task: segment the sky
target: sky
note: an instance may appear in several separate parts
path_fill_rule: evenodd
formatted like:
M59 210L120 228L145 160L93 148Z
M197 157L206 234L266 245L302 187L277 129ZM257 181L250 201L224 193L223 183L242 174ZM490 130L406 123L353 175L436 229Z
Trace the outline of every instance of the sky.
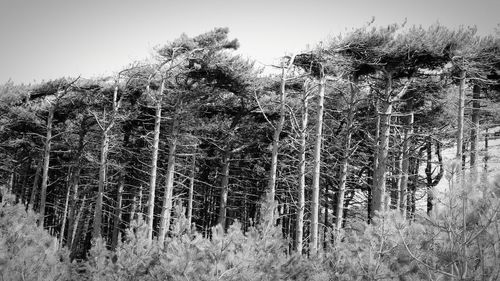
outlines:
M81 76L87 78L113 74L135 61L146 59L151 56L155 48L175 39L183 33L194 36L219 27L229 27L231 38L237 38L241 45L239 53L255 60L262 66L275 63L279 57L289 53L306 49L339 34L365 25L374 17L376 27L407 21L407 25L420 25L427 26L437 22L452 28L461 25L476 25L480 34L491 34L500 22L500 0L494 0L344 0L290 0L286 1L266 0L225 0L140 0L0 0L0 84L12 79L16 83L35 83L61 77L72 77Z

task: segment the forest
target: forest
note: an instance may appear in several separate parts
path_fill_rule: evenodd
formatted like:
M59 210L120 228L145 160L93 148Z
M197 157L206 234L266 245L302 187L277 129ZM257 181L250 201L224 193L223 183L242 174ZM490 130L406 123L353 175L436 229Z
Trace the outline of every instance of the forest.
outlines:
M66 77L29 85L8 81L0 86L0 280L500 280L500 178L496 146L500 129L500 30L491 35L479 35L475 27L465 26L453 29L437 24L427 27L396 24L377 27L369 24L335 36L304 51L283 56L277 65L262 67L237 52L239 41L231 37L228 28L217 28L193 37L184 34L154 49L150 58L134 62L107 78ZM451 160L443 156L451 151Z

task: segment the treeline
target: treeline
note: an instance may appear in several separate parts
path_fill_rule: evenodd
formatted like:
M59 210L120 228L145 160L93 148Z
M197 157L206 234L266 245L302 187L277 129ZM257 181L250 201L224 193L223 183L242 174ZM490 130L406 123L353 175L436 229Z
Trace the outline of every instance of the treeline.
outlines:
M155 50L154 56L146 61L136 62L113 76L95 79L63 78L30 86L5 83L0 90L0 129L1 179L21 204L40 213L37 223L59 239L59 243L69 249L72 258L85 258L93 240L99 238L111 249L116 249L133 220L144 218L146 242L162 245L173 236L175 205L186 218L186 224L209 239L216 224L224 230L238 220L244 234L262 220L261 204L277 200L277 222L286 241L286 251L313 254L332 245L345 229L355 229L358 222L379 220L377 214L393 209L402 214L403 220L417 220L417 214L432 213L436 203L434 188L446 173L441 153L445 147L456 146L459 166L468 167L475 179L488 162L479 157L479 140L497 120L500 73L500 39L498 35L478 36L475 28L465 27L454 30L438 25L427 28L392 25L378 28L368 26L351 31L313 49L283 57L273 74L266 75L251 61L233 53L240 43L228 37L228 29L220 28L195 37L183 36Z

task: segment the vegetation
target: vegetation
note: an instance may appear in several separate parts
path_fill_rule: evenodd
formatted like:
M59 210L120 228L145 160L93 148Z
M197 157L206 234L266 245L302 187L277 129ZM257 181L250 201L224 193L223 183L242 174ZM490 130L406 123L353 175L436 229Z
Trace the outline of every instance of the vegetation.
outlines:
M3 280L441 280L496 280L500 278L498 178L493 180L489 166L488 144L495 137L487 131L499 124L500 40L499 36L478 36L474 28L465 27L454 30L438 25L428 28L393 25L386 27L361 27L310 50L284 57L275 74L264 74L253 62L232 53L240 43L228 37L229 30L221 27L194 37L183 36L155 50L154 58L134 63L110 78L63 78L34 85L15 85L10 81L0 87L0 181L2 202L0 212L0 270ZM456 159L449 164L443 161L443 150L456 148ZM478 148L484 136L484 152ZM438 187L445 180L449 187Z

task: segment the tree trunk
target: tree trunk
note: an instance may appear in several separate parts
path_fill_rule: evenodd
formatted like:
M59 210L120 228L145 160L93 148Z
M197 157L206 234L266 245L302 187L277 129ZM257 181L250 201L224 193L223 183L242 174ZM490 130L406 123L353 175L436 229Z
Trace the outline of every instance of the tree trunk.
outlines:
M160 246L163 246L165 236L169 230L171 217L172 205L172 198L174 183L174 177L176 157L177 142L178 122L178 118L174 115L172 127L172 134L169 149L168 162L167 166L165 186L163 202L160 224L158 239Z
M352 128L354 120L355 106L355 101L357 93L357 85L355 86L351 85L350 94L350 98L348 108L348 113L346 125L346 129L344 141L344 147L340 169L340 177L339 190L337 198L336 222L335 226L335 230L338 232L342 227L343 218L344 210L344 201L345 195L348 170L351 145ZM352 83L357 84L356 78Z
M195 177L196 169L196 156L197 155L193 154L192 158L191 175L190 174L189 188L188 201L187 216L188 222L191 228L192 220L193 206L194 186Z
M29 201L28 205L28 209L34 210L34 205L36 198L36 196L39 186L40 175L42 170L42 162L39 162L36 169L35 176L33 184Z
M111 245L111 249L115 249L118 243L118 241L120 230L120 226L122 219L122 206L123 194L125 182L125 167L122 167L122 169L120 172L120 178L118 187L117 198L115 209L112 237Z
M120 106L120 100L118 100L118 85L116 84L114 89L113 98L113 111L111 116L111 120L101 129L103 129L100 160L99 173L98 192L95 207L92 236L93 239L97 239L101 237L102 215L103 198L106 181L107 159L109 148L109 135L114 123L116 115ZM106 123L106 110L105 109L103 118Z
M302 253L303 249L304 214L305 210L305 185L306 163L306 148L307 144L306 139L307 134L308 118L308 104L307 89L302 100L301 117L301 125L299 141L300 145L299 160L299 185L298 208L297 214L296 237L296 249L298 253Z
M413 126L414 116L413 111L410 116L409 116L405 125L404 132L404 136L402 160L402 172L401 170L402 175L401 182L400 196L401 203L400 208L403 218L406 218L407 211L408 191L409 169L410 164L409 153L409 149L411 146L411 140L413 132Z
M157 174L157 166L159 146L160 131L161 127L162 103L162 96L164 89L164 85L165 81L162 79L160 90L156 97L155 125L154 130L154 136L152 152L151 168L150 177L150 181L149 188L150 186L148 205L148 213L147 217L148 231L148 240L150 244L152 242L153 234L154 217L155 197ZM149 85L148 90L149 92Z
M71 186L72 190L72 195L69 209L68 228L67 236L66 241L67 239L67 245L71 245L72 241L72 233L75 226L78 223L75 218L75 214L76 212L75 207L77 203L78 196L79 190L79 180L81 171L81 167L79 165L74 167L74 170L72 174Z
M458 123L457 138L457 148L456 159L461 162L462 162L463 154L463 142L464 126L464 122L465 88L465 83L466 73L463 69L460 74L459 94L458 97L458 120L457 125Z
M483 174L486 178L487 177L488 167L488 163L489 157L488 153L489 145L489 131L488 127L485 128L484 147L485 147L484 150L485 152L483 160L484 164L483 169Z
M416 192L418 184L419 171L420 163L420 159L421 155L419 154L413 161L411 169L412 171L411 181L411 185L409 185L409 189L408 206L409 219L412 220L415 218L416 202Z
M71 183L72 195L69 208L68 227L67 235L66 239L67 241L67 245L71 245L71 235L73 228L74 220L76 211L75 208L77 201L78 197L80 176L82 167L82 161L81 161L85 146L85 137L87 133L87 124L84 118L81 124L80 128L78 146L77 153L75 159L76 160L72 171Z
M221 187L220 202L219 211L218 222L224 230L226 226L227 212L227 204L229 188L229 181L230 161L230 157L231 153L228 147L224 152L223 159L223 165L222 174Z
M44 225L45 213L46 197L48 181L48 175L50 163L50 156L52 133L53 119L54 115L55 107L54 105L50 105L47 122L47 128L45 146L43 160L42 183L41 191L40 210L40 218L39 225L43 228Z
M142 192L143 188L141 184L137 193L138 194L133 197L133 201L131 205L130 217L130 221L128 222L132 222L134 220L139 218L139 215L137 214L142 214Z
M318 250L318 246L319 208L320 177L321 159L322 130L323 125L324 103L326 80L324 73L323 72L319 80L319 86L317 114L316 137L314 151L314 166L313 170L312 197L311 220L311 235L310 233L311 241L310 240L311 245L310 249L312 256L316 254Z
M273 201L275 197L275 191L278 157L278 152L280 139L280 135L282 131L284 125L285 119L285 115L286 85L286 67L282 66L281 80L280 91L280 117L274 132L272 146L271 165L269 178L268 185L269 198L272 198Z
M101 145L101 150L99 172L98 192L95 207L93 226L92 238L95 239L102 237L101 236L102 212L103 198L104 191L106 183L106 174L107 158L109 147L109 140L108 131L104 129L103 133L103 137Z
M7 187L7 193L15 195L14 185L15 173L15 167L13 167L13 169L10 173L8 182ZM17 200L17 195L16 197L16 202Z
M69 201L71 189L71 185L70 176L71 175L70 170L72 169L68 169L67 191L67 192L65 200L63 215L61 226L60 235L60 247L64 246L63 245L64 235L66 223L67 216L68 210Z
M478 173L478 166L477 162L478 154L479 138L478 138L480 127L480 87L477 85L473 85L473 106L471 119L472 123L472 126L470 134L470 156L471 178L472 182L476 182L479 180Z
M398 142L397 148L397 152L395 153L394 166L393 177L395 177L395 190L394 194L395 209L399 210L400 212L401 200L401 190L402 176L403 178L402 171L402 166L403 158L402 160L403 150L402 143L405 141L401 139L401 136L396 133L394 136L395 138Z
M75 219L75 226L73 230L71 241L71 249L72 255L78 247L80 240L80 236L81 238L83 233L83 239L85 240L87 235L88 229L90 225L90 214L92 211L92 205L91 201L87 206L85 206L86 196L84 196L79 210ZM78 232L79 228L79 224L82 217L83 215L83 225L80 230L80 232ZM86 213L88 209L88 216L84 216Z
M429 215L431 212L433 208L434 198L432 182L432 145L431 138L432 137L428 136L426 142L425 151L426 149L426 166L425 170L427 185L427 214Z
M389 100L382 100L382 111L379 113L380 117L380 140L376 158L377 166L374 172L374 184L372 192L372 206L371 210L372 212L371 217L373 218L376 212L384 211L385 207L386 185L386 167L389 148L390 124L390 117L392 113L392 102ZM391 85L391 79L389 78L387 82L387 96L390 91Z

